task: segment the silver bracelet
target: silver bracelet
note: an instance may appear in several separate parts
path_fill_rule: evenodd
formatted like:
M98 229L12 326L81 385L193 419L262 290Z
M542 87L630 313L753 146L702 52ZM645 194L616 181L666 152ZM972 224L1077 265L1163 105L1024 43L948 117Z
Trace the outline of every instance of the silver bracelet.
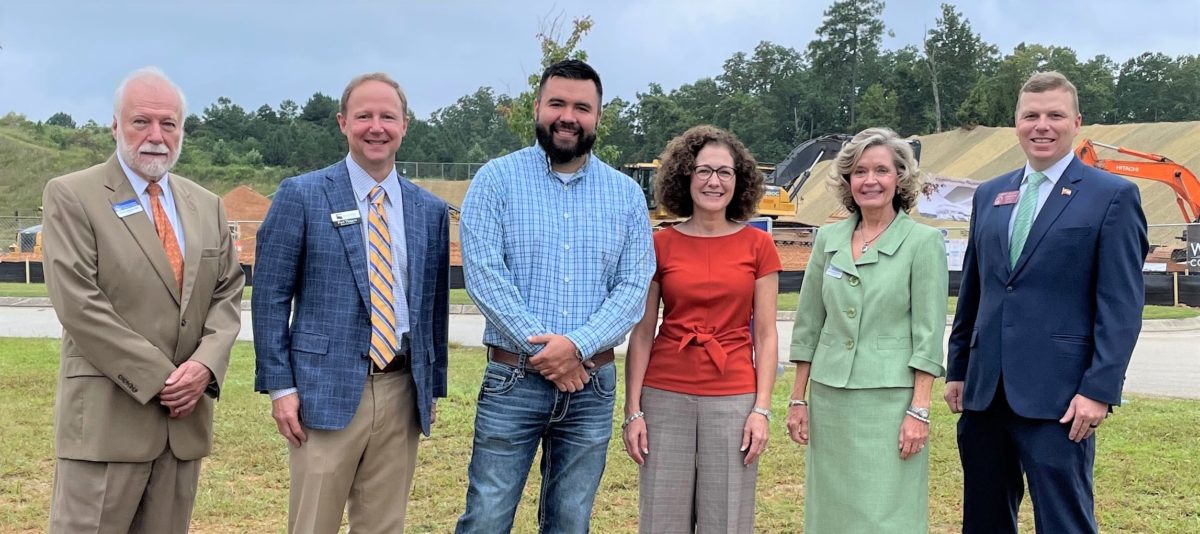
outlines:
M789 408L796 406L807 406L809 401L802 399L789 399L787 404Z
M906 415L915 419L927 425L931 424L930 418L924 416L912 409L906 410Z
M625 418L621 426L622 430L623 430L630 424L635 420L644 417L645 414L641 411L637 411Z
M756 406L752 408L752 413L756 413L763 416L770 422L771 418L771 413L769 409L760 408Z

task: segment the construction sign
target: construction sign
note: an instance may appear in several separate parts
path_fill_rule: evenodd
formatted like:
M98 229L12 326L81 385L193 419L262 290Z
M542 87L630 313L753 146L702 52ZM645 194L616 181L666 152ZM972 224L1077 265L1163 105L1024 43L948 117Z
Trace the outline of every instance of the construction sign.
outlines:
M1187 241L1187 249L1186 264L1189 271L1200 271L1200 224L1189 224L1186 229Z

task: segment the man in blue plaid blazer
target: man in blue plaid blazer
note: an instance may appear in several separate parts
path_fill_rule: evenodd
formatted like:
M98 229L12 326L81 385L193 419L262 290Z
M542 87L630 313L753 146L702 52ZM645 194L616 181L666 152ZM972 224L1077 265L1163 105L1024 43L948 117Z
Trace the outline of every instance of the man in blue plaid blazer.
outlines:
M446 203L397 175L393 160L407 127L405 96L397 83L382 73L357 76L344 90L338 122L349 143L349 156L333 166L282 181L257 238L253 320L256 355L256 391L270 393L277 430L288 440L290 472L289 532L338 532L347 503L352 530L402 532L420 432L428 435L436 416L434 399L446 396L448 315L448 211ZM378 341L384 336L393 341L382 355ZM383 273L389 273L386 291L378 284ZM372 324L386 311L387 321Z

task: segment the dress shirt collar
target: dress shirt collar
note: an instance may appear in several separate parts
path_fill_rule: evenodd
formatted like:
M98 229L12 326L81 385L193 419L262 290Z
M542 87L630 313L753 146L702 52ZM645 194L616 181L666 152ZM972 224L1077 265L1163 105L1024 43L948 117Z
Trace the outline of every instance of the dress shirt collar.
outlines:
M1056 184L1074 158L1074 153L1069 153L1042 172L1047 178L1046 182L1052 187ZM1027 161L1024 171L1021 184L1024 184L1029 175L1037 171L1033 170L1030 164Z
M381 185L387 194L387 201L393 205L397 205L401 198L401 190L397 173L394 164L387 177L382 182L378 182L365 170L354 161L352 157L348 154L345 160L356 200L362 202L369 202L370 191L377 185Z
M119 150L116 155L119 163L126 176L138 197L144 195L149 184L150 183L135 172L124 162ZM169 173L166 173L157 181L164 192L164 196L167 195L170 188L169 183Z

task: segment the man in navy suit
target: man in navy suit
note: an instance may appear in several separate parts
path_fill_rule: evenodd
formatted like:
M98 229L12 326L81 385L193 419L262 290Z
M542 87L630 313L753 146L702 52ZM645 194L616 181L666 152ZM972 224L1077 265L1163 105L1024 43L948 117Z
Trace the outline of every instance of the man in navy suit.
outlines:
M1021 88L1016 111L1016 131L1027 160L1025 167L983 183L974 196L970 235L964 261L958 306L950 337L945 398L952 412L962 413L958 423L958 441L964 474L964 533L1017 532L1017 511L1023 495L1023 472L1028 479L1038 532L1067 533L1096 532L1092 475L1097 428L1120 399L1125 373L1140 330L1144 291L1141 269L1148 248L1146 223L1137 188L1128 181L1083 164L1073 156L1072 147L1081 125L1076 88L1058 72L1035 73Z
M349 144L349 156L332 166L282 181L257 236L253 321L256 355L256 390L271 395L276 426L289 443L290 485L288 532L337 533L347 504L352 531L401 533L416 460L419 431L427 435L436 416L434 399L446 396L449 251L447 204L397 175L394 159L407 128L406 99L398 84L383 73L356 76L344 90L337 121Z

